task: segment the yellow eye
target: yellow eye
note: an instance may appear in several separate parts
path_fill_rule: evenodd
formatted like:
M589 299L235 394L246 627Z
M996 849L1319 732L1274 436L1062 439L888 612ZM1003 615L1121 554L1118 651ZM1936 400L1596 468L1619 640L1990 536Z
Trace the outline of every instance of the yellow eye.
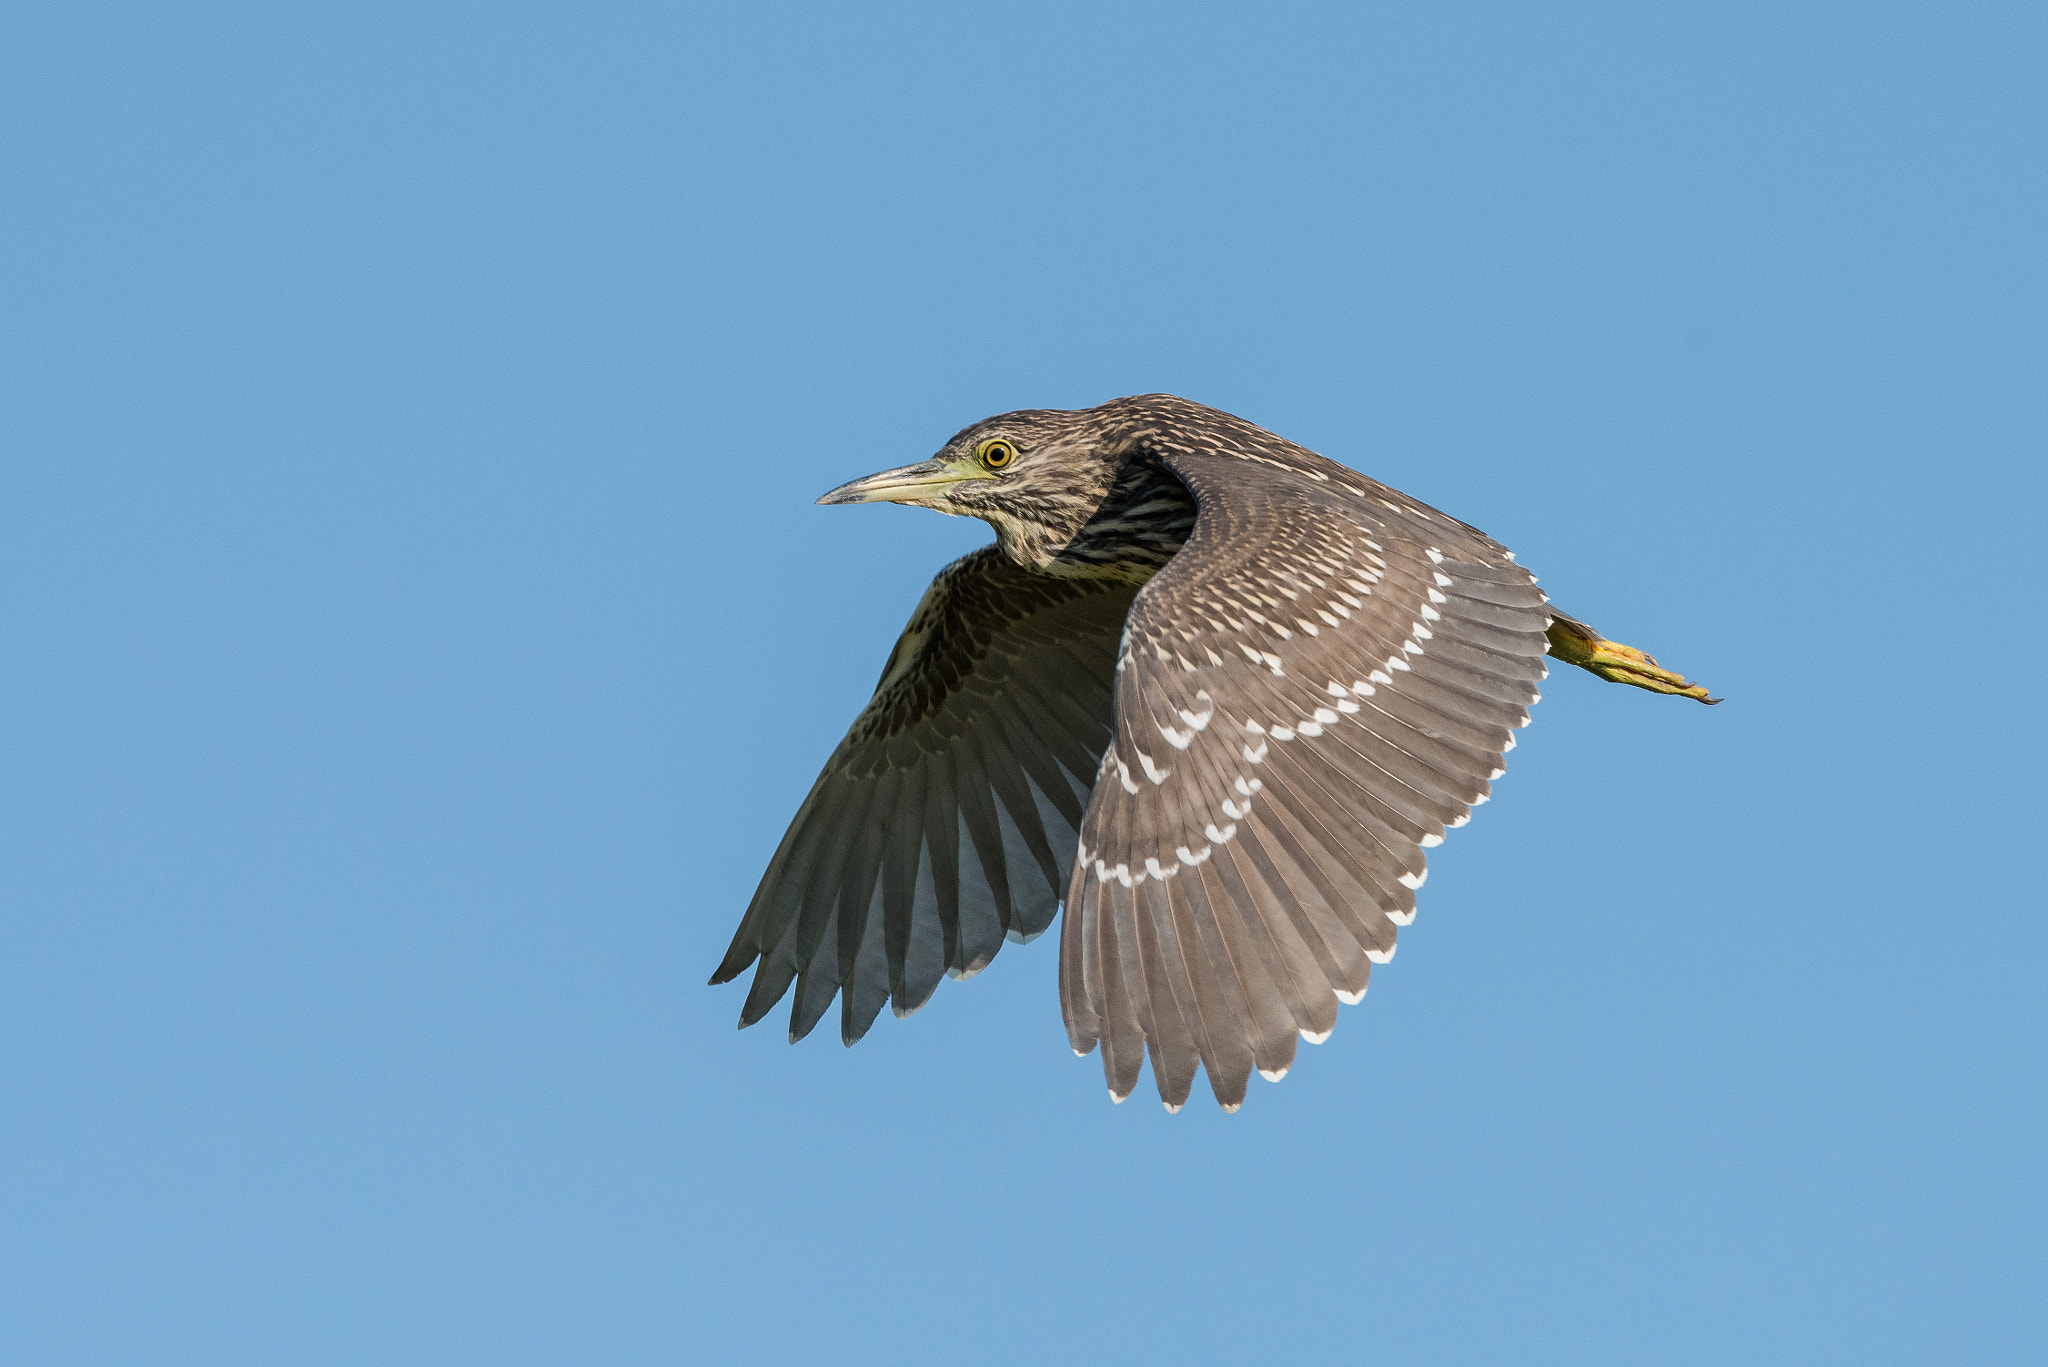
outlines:
M984 468L993 471L1003 469L1012 463L1017 453L1015 447L1007 440L996 438L983 441L977 448L977 457Z

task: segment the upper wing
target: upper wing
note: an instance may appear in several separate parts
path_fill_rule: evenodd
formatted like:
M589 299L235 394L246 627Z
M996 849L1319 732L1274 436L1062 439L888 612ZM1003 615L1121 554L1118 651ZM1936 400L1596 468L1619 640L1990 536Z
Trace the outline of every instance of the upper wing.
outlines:
M1194 493L1200 512L1189 543L1137 596L1116 670L1114 744L1104 757L1069 888L1061 954L1061 1002L1073 1047L1084 1054L1100 1039L1111 1093L1119 1100L1133 1089L1148 1041L1158 1089L1171 1109L1186 1101L1198 1060L1227 1109L1241 1104L1252 1067L1275 1079L1291 1065L1298 1032L1319 1043L1333 1027L1338 999L1357 1001L1374 963L1387 961L1425 875L1423 852L1483 802L1544 675L1546 599L1506 551L1474 529L1307 451L1260 433L1269 445L1158 456Z
M1135 588L1106 581L1067 581L1026 573L990 546L952 563L935 578L890 657L873 697L828 762L784 837L712 982L724 983L760 959L741 1017L742 1027L760 1019L797 980L790 1026L792 1042L810 1031L842 987L842 1038L850 1045L867 1031L886 998L901 1017L924 1005L944 971L963 978L984 968L1007 936L1026 941L1049 927L1073 861L1078 826L1110 729L1112 682L1118 640Z

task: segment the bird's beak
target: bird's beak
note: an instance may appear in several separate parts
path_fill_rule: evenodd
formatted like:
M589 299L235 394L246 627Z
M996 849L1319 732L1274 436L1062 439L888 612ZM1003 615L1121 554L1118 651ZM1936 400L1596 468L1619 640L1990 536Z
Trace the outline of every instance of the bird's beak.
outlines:
M883 501L922 502L940 498L952 486L965 482L995 478L971 458L948 461L937 459L882 472L839 486L817 499L818 504L846 504Z

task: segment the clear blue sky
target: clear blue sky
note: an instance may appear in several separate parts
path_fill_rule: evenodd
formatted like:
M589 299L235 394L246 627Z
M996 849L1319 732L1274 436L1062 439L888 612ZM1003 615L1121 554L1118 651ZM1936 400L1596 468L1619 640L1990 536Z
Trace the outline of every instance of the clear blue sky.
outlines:
M0 1361L88 1365L1224 1362L1853 1364L2022 1362L2047 1336L2041 796L2043 460L2048 451L2048 18L2033 4L901 6L43 4L11 8L0 48L0 708ZM987 531L909 508L814 508L828 486L917 458L981 415L1163 389L1237 412L1453 512L1515 547L1561 605L1715 686L1717 710L1556 675L1494 801L1437 853L1416 926L1332 1039L1235 1115L1107 1102L1097 1065L1065 1047L1049 937L848 1049L732 1027L745 989L704 986L775 842L932 572Z

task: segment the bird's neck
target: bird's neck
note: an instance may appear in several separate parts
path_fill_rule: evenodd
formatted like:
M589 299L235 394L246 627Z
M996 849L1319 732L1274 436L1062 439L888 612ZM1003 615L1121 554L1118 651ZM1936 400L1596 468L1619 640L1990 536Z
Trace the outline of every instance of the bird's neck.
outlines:
M1177 477L1146 459L1125 461L1108 486L1095 500L1067 510L1067 517L1057 521L1010 519L994 523L1003 551L1018 564L1055 577L1116 579L1136 583L1148 581L1189 538L1197 512L1193 497Z

